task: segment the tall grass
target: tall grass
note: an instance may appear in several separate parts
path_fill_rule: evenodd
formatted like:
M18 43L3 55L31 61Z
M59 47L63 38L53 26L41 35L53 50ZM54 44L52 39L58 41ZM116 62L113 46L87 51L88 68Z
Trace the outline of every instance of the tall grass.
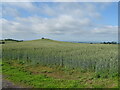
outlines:
M50 40L35 40L33 41L28 41L15 43L11 43L3 45L3 52L2 54L3 60L17 60L23 63L27 62L29 64L34 65L38 64L45 65L53 67L55 66L59 66L71 69L78 69L86 71L92 71L98 73L106 73L110 75L113 75L117 73L118 71L118 49L117 45L109 44L84 44L76 43L62 42Z

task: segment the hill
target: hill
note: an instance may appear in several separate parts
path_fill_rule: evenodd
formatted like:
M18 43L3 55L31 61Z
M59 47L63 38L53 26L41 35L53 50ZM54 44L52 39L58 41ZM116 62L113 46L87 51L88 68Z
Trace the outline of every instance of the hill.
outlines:
M4 54L3 58L6 58L6 54L9 59L13 59L17 60L19 59L27 61L25 60L27 60L31 62L32 63L37 64L37 63L50 66L58 65L59 66L64 66L68 68L81 68L85 70L89 69L96 72L105 69L113 68L117 68L115 64L115 63L117 63L117 45L112 45L106 44L108 45L100 44L94 44L74 43L57 41L46 39L40 39L38 40L26 41L18 43L12 43L4 45L3 46L3 51L4 49L3 56ZM114 65L111 66L110 62L113 63L114 63ZM112 62L111 60L112 58ZM99 69L98 67L99 65ZM9 53L10 52L12 53Z
M118 65L117 52L117 48L118 48L117 44L94 44L76 43L64 42L47 39L40 39L36 40L20 42L4 44L3 43L2 47L3 71L4 75L9 75L9 79L13 81L34 87L41 88L57 87L58 88L73 88L79 87L77 88L84 87L100 87L98 88L105 87L117 87Z

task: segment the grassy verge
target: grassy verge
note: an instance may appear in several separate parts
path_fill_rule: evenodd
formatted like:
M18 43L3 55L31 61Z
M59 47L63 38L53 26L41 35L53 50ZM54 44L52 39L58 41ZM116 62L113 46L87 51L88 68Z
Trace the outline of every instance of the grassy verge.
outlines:
M11 61L11 63L5 62L4 61L2 65L3 75L4 75L8 76L5 78L17 84L19 83L20 84L28 87L39 88L117 88L118 86L118 81L116 77L112 78L97 78L94 73L86 72L87 73L81 72L83 73L73 70L71 71L63 69L59 69L51 68L44 66L27 66L27 64L21 64L18 62Z

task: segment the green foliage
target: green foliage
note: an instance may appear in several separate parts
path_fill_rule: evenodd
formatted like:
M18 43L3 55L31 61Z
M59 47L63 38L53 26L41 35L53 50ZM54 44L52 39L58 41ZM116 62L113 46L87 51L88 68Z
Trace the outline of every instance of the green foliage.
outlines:
M27 63L29 65L43 65L51 67L62 67L70 69L79 69L83 72L89 71L99 73L100 73L101 76L104 72L106 76L104 77L117 75L118 71L118 59L117 44L84 44L76 43L62 42L46 39L42 39L40 40L26 41L19 43L11 43L3 45L3 52L2 54L3 60L16 60L23 64Z
M9 64L5 63L4 62L3 69L3 74L8 75L6 76L10 76L6 78L9 79L17 83L21 83L35 88L73 88L78 87L83 88L84 86L85 85L75 84L78 83L78 80L65 80L55 79L48 77L44 75L37 75L31 74L28 72L26 72L22 70L19 68L14 67Z
M5 78L24 87L39 88L112 88L110 87L114 88L118 88L118 84L117 83L118 79L115 78L111 79L95 78L91 75L90 74L88 75L84 75L81 77L79 77L79 79L75 80L58 79L51 77L46 76L48 75L38 74L34 74L32 73L28 70L24 70L23 64L22 67L16 66L15 66L12 64L8 62L3 62L2 65L3 63L2 72L4 76L5 74ZM70 71L72 72L75 70ZM81 76L81 74L79 75Z

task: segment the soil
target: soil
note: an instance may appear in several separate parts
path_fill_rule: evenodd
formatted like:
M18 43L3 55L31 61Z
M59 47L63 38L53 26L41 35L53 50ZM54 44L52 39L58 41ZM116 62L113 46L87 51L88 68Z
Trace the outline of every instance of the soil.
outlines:
M2 89L7 88L22 88L22 87L17 85L12 82L5 79L6 76L3 76L3 74L1 79L0 77L1 80L0 81L2 81Z
M3 79L2 82L2 88L20 88L22 87L18 86L11 82L7 80Z

